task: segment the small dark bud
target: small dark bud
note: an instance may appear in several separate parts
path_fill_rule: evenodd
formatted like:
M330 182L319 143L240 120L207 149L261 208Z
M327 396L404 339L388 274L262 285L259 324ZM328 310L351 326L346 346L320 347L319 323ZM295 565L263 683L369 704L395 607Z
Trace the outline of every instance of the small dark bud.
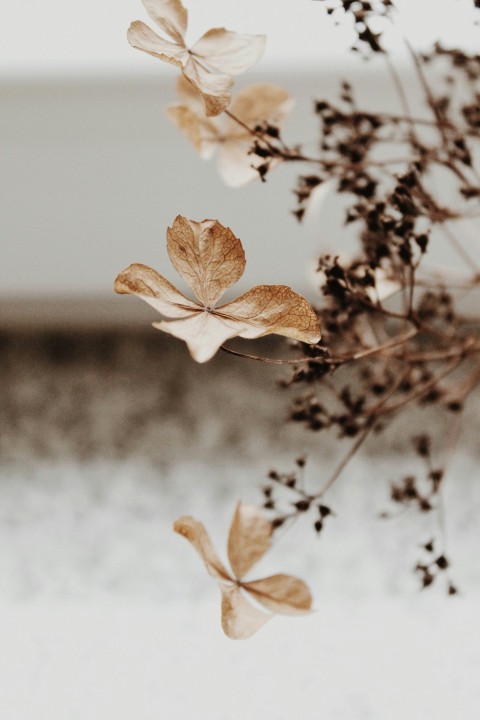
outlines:
M253 149L253 153L258 156L264 158L271 157L272 153L268 148L262 147L259 143L255 143Z
M305 209L303 208L301 208L291 212L296 217L299 222L301 222L305 213Z
M425 588L429 586L433 583L434 579L433 575L427 572L426 571L423 575L422 580L422 587Z
M404 478L404 493L406 498L412 499L416 498L418 494L416 487L416 478L413 476L408 476Z
M284 524L285 520L285 518L281 517L277 517L279 518L275 518L272 522L272 527L274 530L280 527Z
M428 235L424 234L415 237L415 240L422 253L425 253L428 245L428 241L429 241Z
M414 439L414 444L416 452L422 457L428 457L430 454L430 438L426 435L421 435Z
M432 540L430 541L424 545L424 549L428 552L433 552L434 550L434 541Z
M419 509L423 512L428 512L432 510L432 506L429 501L425 498L421 498L419 501Z
M439 569L444 570L449 566L448 560L447 559L444 555L440 555L440 556L436 558L435 563Z
M278 138L279 136L279 129L276 127L271 125L267 125L266 130L266 132L270 137L274 138Z
M444 471L441 469L435 469L437 470L433 470L429 473L429 477L433 482L434 484L438 486L438 485L441 481L443 477Z
M305 499L302 499L293 504L295 505L294 506L298 511L303 512L308 511L310 507L310 501Z
M328 506L323 505L319 505L318 508L319 512L321 517L324 518L330 515L332 511L331 510Z
M268 172L270 166L266 163L255 168L259 174L261 181L264 182L266 181L266 176Z
M321 520L317 520L314 524L314 527L317 533L320 533L323 527L323 524Z

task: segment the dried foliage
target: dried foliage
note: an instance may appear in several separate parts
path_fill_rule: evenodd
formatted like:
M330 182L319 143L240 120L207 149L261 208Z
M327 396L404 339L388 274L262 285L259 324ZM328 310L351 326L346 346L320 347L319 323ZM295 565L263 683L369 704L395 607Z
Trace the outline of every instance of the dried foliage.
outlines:
M288 417L309 432L331 432L349 445L333 472L314 490L304 489L305 458L298 457L294 472L271 470L262 489L264 510L271 514L270 521L250 506L238 505L230 531L229 552L233 576L220 563L200 522L182 517L174 528L189 538L222 588L223 629L232 637L248 637L266 620L242 595L244 590L274 613L291 605L303 610L311 606L309 593L292 579L243 582L243 575L269 547L272 530L308 516L317 535L334 514L325 496L366 441L414 406L432 406L447 419L448 440L435 438L435 426L425 434L412 433L412 446L422 470L392 481L387 492L394 507L439 515L439 536L420 543L423 555L413 567L424 589L444 576L448 593L455 594L445 540L445 508L442 489L459 433L463 409L480 381L478 316L467 316L456 302L480 287L480 266L464 244L465 237L480 238L474 219L480 215L480 56L436 43L430 52L419 53L403 38L425 107L420 118L412 114L407 90L384 43L384 28L395 27L395 9L392 0L319 0L319 7L336 22L349 22L355 30L354 52L381 60L396 89L402 112L363 110L350 83L342 81L337 102L319 97L313 105L319 128L318 151L309 154L299 142L289 146L280 135L293 100L280 88L259 84L243 90L229 106L232 75L252 65L263 48L263 39L213 29L189 50L185 47L186 11L178 0L143 0L151 17L174 42L163 40L141 23L134 23L128 35L133 46L180 66L185 78L178 85L180 103L167 109L170 117L205 159L218 150L220 174L229 185L240 185L256 176L265 182L271 169L285 163L300 163L302 170L295 189L297 220L327 188L345 200L345 225L357 232L357 252L349 257L342 253L320 256L317 271L319 299L316 315L305 300L285 286L259 286L220 308L215 306L224 291L241 277L245 262L240 240L216 221L193 222L179 216L167 234L169 258L198 298L190 301L159 274L143 265L132 265L117 277L116 292L137 294L168 318L155 326L185 340L195 360L206 361L220 348L245 359L290 367L281 384L296 391ZM273 332L292 338L295 355L282 360L235 352L221 344L233 336L254 338ZM434 265L437 248L449 245L466 267L463 272ZM439 174L448 179L449 193L439 193L436 181ZM472 20L480 3L472 2ZM225 110L223 119L210 119Z
M189 516L179 518L174 525L174 530L188 539L203 560L209 574L219 582L222 598L221 610L222 626L225 634L233 639L247 639L255 633L275 614L297 615L310 612L312 600L309 589L302 580L289 575L279 574L252 581L245 581L244 577L269 549L271 544L272 525L257 506L243 504L238 502L231 524L228 539L228 556L233 573L229 572L218 558L208 535L202 523ZM255 605L247 601L246 594L257 603ZM258 605L267 610L260 609Z
M231 231L215 220L193 221L179 215L167 232L167 249L172 264L195 294L197 301L190 300L153 269L140 264L132 264L117 276L114 287L118 294L136 294L168 319L152 324L157 328L185 341L196 362L207 362L227 339L237 336L252 339L274 333L308 343L316 343L320 338L318 321L314 311L303 297L284 285L260 285L254 287L235 300L219 307L215 305L227 289L240 279L245 269L245 255L240 241Z
M180 78L177 84L177 91L181 104L167 107L167 114L172 121L188 138L202 158L209 160L218 149L218 168L220 176L226 184L232 187L239 187L259 177L259 167L265 162L260 153L256 152L252 142L252 127L258 134L276 137L293 107L294 101L282 88L265 83L261 83L250 86L238 93L224 117L213 119L206 117L201 96L191 84Z
M214 28L208 31L189 49L185 43L188 15L187 10L179 0L142 0L146 10L150 17L170 39L166 40L141 21L136 21L131 24L127 35L129 43L135 48L181 68L184 76L202 94L207 116L219 115L230 104L230 91L233 84L233 76L243 72L255 64L264 51L265 37L260 35L243 35L220 28Z

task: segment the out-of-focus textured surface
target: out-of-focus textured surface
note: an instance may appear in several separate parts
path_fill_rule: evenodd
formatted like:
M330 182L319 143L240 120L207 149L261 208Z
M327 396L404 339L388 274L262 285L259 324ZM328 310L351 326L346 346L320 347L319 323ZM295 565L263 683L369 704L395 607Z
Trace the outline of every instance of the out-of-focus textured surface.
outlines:
M134 715L150 720L165 714L171 719L232 720L261 712L279 720L298 714L312 718L320 706L328 719L476 719L480 662L478 606L480 595L478 508L478 412L473 405L467 413L465 442L459 449L445 485L448 550L460 596L447 598L443 584L422 593L412 572L421 544L437 532L435 517L396 512L389 500L389 482L417 467L405 452L411 434L434 420L427 410L395 426L384 441L388 450L382 453L378 439L350 466L327 499L336 512L319 540L307 521L284 534L258 568L258 576L283 570L307 578L315 594L316 614L302 619L275 619L250 642L232 643L220 634L218 591L191 547L170 530L176 516L189 513L204 521L223 556L228 525L237 498L259 502L259 487L270 467L289 470L299 452L308 452L306 482L317 486L338 459L338 443L284 424L289 395L274 386L283 371L220 354L204 367L191 362L183 345L150 329L142 333L3 333L0 345L0 677L0 713L7 720L102 717L129 720ZM285 354L285 346L255 344L259 352ZM380 520L378 514L390 510L397 519Z

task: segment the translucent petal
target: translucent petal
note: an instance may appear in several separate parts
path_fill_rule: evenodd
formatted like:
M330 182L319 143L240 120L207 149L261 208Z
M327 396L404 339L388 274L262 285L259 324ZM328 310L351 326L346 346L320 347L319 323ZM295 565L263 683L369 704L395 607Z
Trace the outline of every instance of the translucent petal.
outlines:
M145 24L140 21L136 21L131 24L127 33L127 38L130 44L134 47L153 56L182 68L188 60L188 52L186 48L174 43L167 41L159 36Z
M189 516L183 516L176 520L173 527L174 531L182 535L191 543L202 559L210 575L220 581L230 580L231 579L226 569L218 557L214 549L209 536L202 523Z
M311 594L307 585L301 580L292 576L283 574L277 574L263 579L243 584L244 589L251 593L257 602L261 604L271 612L282 614L305 614L311 610L312 598Z
M228 586L220 584L222 596L221 615L223 629L226 635L232 639L248 639L258 631L273 616L260 610L249 603L237 586Z
M267 83L258 83L245 88L237 94L231 105L230 112L251 128L262 123L266 122L277 127L281 127L292 110L295 100L281 87ZM226 132L228 136L233 136L239 132L239 125L232 118L226 117Z
M223 112L230 103L231 99L231 95L230 91L233 84L232 76L222 73L213 73L196 61L194 57L190 56L183 69L185 77L192 82L195 87L201 92L205 105L206 115L210 117L218 115Z
M263 53L265 48L266 39L265 35L251 35L235 33L224 28L213 28L204 34L191 49L192 55L201 59L208 67L216 72L231 75L242 73L256 63Z
M244 137L232 140L228 139L220 145L218 157L218 170L221 177L225 184L230 187L240 187L250 182L259 178L259 173L255 168L265 161L254 154L248 154L253 145L253 138L249 136Z
M152 323L154 327L170 334L186 342L193 359L200 363L206 362L212 358L223 343L228 339L234 337L238 334L238 325L234 322L226 321L215 316L215 314L204 311L198 312L178 320L170 320Z
M183 40L187 29L188 19L188 12L179 0L142 0L147 12L152 20L180 45L184 44Z
M240 580L264 554L269 548L271 543L272 529L271 525L259 507L238 502L231 524L228 541L228 555L231 566L236 577Z
M132 264L118 275L114 284L114 290L120 294L135 294L149 304L166 317L173 318L181 318L201 309L197 304L187 298L167 280L153 269L141 264Z
M210 159L217 149L219 138L219 131L213 121L205 117L199 116L195 111L184 105L171 105L166 110L167 114L171 121L184 133L203 159Z

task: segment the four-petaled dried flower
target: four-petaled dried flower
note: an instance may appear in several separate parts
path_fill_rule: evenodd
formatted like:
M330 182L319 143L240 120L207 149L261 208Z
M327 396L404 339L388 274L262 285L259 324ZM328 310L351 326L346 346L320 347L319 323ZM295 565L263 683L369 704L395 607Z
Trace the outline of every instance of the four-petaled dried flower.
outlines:
M240 123L229 117L210 119L206 117L202 97L189 82L180 76L177 87L180 104L167 107L167 114L174 124L186 135L202 158L209 160L218 148L218 170L225 184L232 187L239 187L259 177L257 167L263 160L251 153L254 138L249 129L254 131L257 126L268 125L277 128L281 128L295 102L284 89L267 83L261 83L249 86L237 94L228 110ZM270 163L270 167L279 160L274 158Z
M303 297L285 285L260 285L254 287L230 303L216 308L216 304L227 288L239 280L245 269L245 255L240 240L228 229L215 220L193 221L179 215L167 232L167 249L171 262L195 294L197 301L190 300L156 271L142 264L132 264L117 276L114 287L117 293L137 295L161 313L167 319L153 324L157 328L185 341L193 358L198 362L207 362L226 340L236 336L251 339L274 333L312 344L320 340L320 330L315 312Z
M151 28L141 21L136 21L131 24L127 34L128 41L133 47L181 68L184 75L203 95L207 116L219 115L230 103L230 90L233 84L232 76L242 73L252 66L262 55L265 45L265 36L240 34L221 28L214 28L208 31L189 49L185 42L188 18L188 11L179 0L142 0L149 16L171 39L167 40L155 33Z
M308 613L311 609L312 597L306 584L298 578L284 574L278 574L247 582L243 579L253 566L266 552L271 545L272 526L257 506L238 503L231 523L228 540L228 555L233 574L228 571L218 557L203 524L188 515L180 518L174 523L174 530L188 539L203 560L210 575L218 581L222 596L222 626L226 635L233 639L247 639L260 629L275 614L295 615ZM246 594L270 612L265 612L247 600Z

